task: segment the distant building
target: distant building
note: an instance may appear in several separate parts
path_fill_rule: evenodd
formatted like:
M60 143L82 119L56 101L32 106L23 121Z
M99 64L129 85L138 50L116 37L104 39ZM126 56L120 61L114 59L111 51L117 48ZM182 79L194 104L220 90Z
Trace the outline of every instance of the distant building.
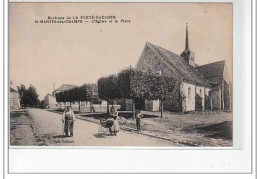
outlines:
M19 95L18 91L17 91L10 87L10 110L19 110L20 108L20 102Z
M58 106L58 104L57 104L55 96L50 94L47 94L44 98L44 107L50 109L57 108Z
M56 94L63 91L69 90L73 88L78 87L77 85L65 84L62 85L58 88L53 91L52 94L52 95L55 99L55 102L56 100ZM70 104L70 102L66 102L66 104L62 103L58 103L56 102L56 104L59 104L57 105L61 108L64 108L64 105L69 106Z
M55 96L56 94L63 91L73 89L71 88L79 87L77 85L65 84L62 85L58 88L53 91L52 94L53 95Z

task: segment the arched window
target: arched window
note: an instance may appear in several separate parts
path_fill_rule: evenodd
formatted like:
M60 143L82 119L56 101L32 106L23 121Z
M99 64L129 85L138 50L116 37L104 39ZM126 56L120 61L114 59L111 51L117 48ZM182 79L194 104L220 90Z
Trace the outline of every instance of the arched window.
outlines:
M190 101L191 97L191 88L189 86L188 91L188 98Z

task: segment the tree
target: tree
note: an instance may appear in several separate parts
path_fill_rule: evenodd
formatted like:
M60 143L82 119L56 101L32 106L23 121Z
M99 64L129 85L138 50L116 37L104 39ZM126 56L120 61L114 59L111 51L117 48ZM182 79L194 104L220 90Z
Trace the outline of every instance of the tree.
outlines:
M179 100L181 101L179 85L178 81L173 78L168 77L161 75L153 74L150 72L143 72L134 70L131 66L127 68L122 70L116 75L111 75L107 77L103 77L98 80L98 92L101 98L108 100L112 100L119 98L132 99L133 119L135 116L135 98L143 99L156 100L160 100L161 104L161 116L162 118L163 106L163 100L175 98L177 102L176 106L180 106Z
M21 105L25 107L39 107L39 104L40 102L38 98L39 94L38 96L36 89L32 84L27 90L25 86L25 85L22 84L21 86L18 86L18 90L19 96L21 100Z
M98 89L97 84L85 84L79 87L76 87L69 90L63 91L56 94L56 101L59 102L73 102L78 101L79 103L79 112L80 110L80 101L88 101L91 103L92 100L99 100L98 93Z
M99 79L98 80L98 93L100 98L106 100L107 102L107 114L109 114L109 102L112 102L112 106L113 104L113 100L117 99L115 98L121 98L120 93L118 85L117 76L115 75L111 75L107 77L103 77Z
M26 93L26 89L25 85L21 84L21 86L17 86L20 100L21 106L25 107L26 103L27 105Z
M131 80L131 96L143 99L155 100L159 99L160 101L161 115L162 118L163 106L163 102L164 100L172 98L172 97L177 94L174 93L178 92L176 89L180 88L178 87L178 83L175 79L168 77L164 76L160 76L150 73L145 73L140 71L136 71L132 77Z
M134 97L132 96L131 95L131 80L133 77L135 73L134 69L130 66L130 67L124 69L118 73L117 78L117 82L118 90L120 93L120 97L128 99Z

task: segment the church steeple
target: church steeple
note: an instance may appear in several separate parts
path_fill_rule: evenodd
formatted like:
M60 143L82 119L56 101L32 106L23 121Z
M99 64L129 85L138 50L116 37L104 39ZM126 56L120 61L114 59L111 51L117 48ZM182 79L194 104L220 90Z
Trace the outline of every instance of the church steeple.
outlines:
M194 67L195 67L195 55L191 50L190 52L189 45L188 30L188 23L186 23L186 30L185 45L185 49L182 53L181 55L188 64Z
M189 49L189 45L188 32L188 23L186 23L186 37L185 50L188 50Z

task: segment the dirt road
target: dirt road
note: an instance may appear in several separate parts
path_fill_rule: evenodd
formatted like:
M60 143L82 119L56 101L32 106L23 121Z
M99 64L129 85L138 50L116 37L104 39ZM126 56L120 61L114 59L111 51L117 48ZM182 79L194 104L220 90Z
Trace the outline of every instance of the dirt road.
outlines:
M173 143L135 133L126 132L121 130L117 136L109 136L107 132L99 132L100 128L100 125L83 120L77 119L74 124L74 137L64 137L62 128L63 124L61 120L61 114L59 114L40 109L28 109L28 111L23 114L19 116L15 116L11 117L11 127L10 131L11 135L11 145L25 145L29 146L40 145L63 146L182 146L179 144L173 144Z

